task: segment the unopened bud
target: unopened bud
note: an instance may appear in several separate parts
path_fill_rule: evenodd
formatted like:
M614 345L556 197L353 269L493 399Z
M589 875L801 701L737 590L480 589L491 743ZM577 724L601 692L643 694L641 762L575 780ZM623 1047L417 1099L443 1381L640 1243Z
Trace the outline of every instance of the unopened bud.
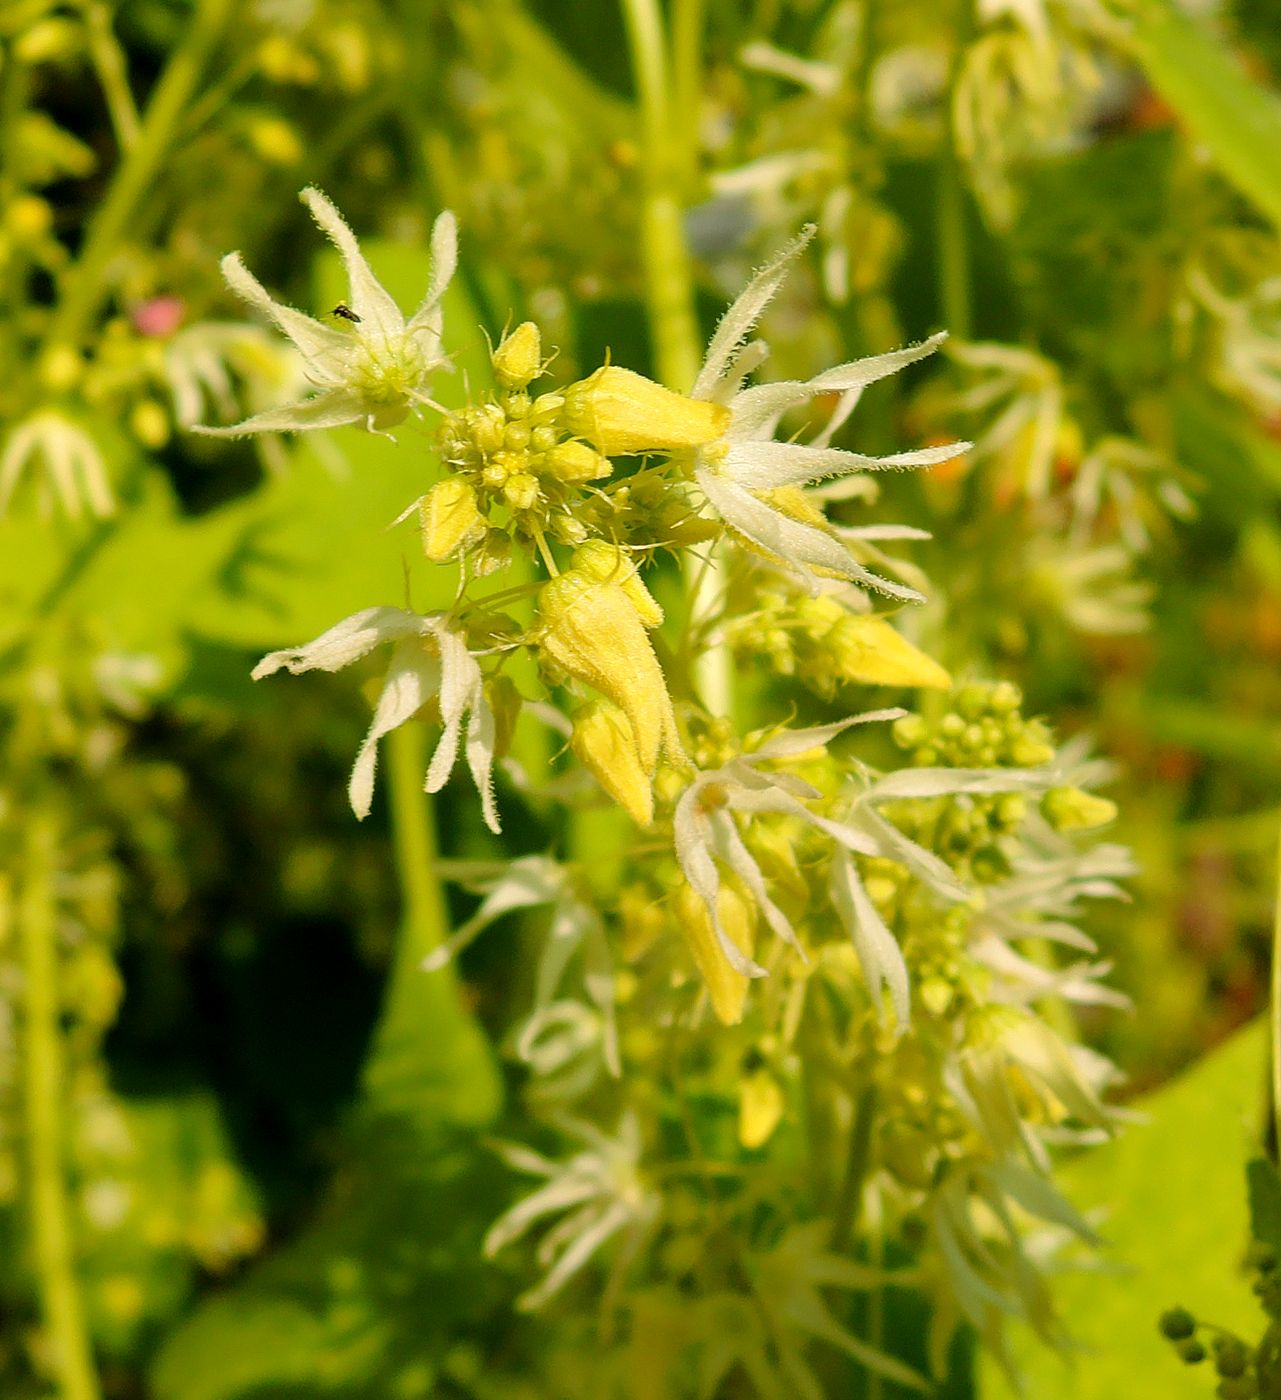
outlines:
M536 505L540 497L540 490L537 478L526 472L518 472L509 477L503 486L503 496L507 503L515 510L530 510Z
M1090 830L1111 823L1117 816L1116 803L1074 787L1059 787L1047 791L1041 799L1041 813L1056 831Z
M518 326L504 338L492 355L492 363L496 379L505 389L523 389L540 373L541 337L537 325L527 321Z
M640 579L636 565L624 550L600 538L585 541L575 552L571 561L571 568L598 582L616 584L621 587L635 608L644 626L649 629L660 627L664 617L663 611Z
M563 482L573 484L599 479L611 475L612 466L607 457L596 451L584 442L574 441L557 444L546 452L543 460L546 472Z
M940 665L905 639L884 618L850 614L841 619L826 637L826 644L834 653L839 672L844 680L879 685L945 689L951 686L951 677Z
M423 547L426 558L436 563L444 562L481 537L486 524L478 508L475 490L466 482L454 476L438 482L422 500L419 507Z
M565 390L561 421L569 433L585 439L607 456L654 451L670 451L703 446L726 434L732 415L725 405L686 398L630 370L608 364Z
M606 702L592 702L574 715L571 742L572 750L605 790L639 826L647 827L653 819L653 795L650 775L641 766L634 734L627 716L617 707Z

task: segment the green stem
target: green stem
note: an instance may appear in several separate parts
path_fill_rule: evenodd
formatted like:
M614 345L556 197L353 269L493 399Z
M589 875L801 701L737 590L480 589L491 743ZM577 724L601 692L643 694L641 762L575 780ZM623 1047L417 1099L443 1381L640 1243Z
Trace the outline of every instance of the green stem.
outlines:
M45 348L66 345L78 348L103 295L106 273L140 206L149 195L185 109L197 85L209 55L221 35L235 0L199 0L195 17L181 45L175 51L153 93L135 141L116 172L107 195L91 223L82 254L67 278L60 303L49 325Z
M937 174L937 226L938 272L943 323L953 336L966 340L972 335L972 312L969 241L964 183L955 138L955 90L972 28L970 0L962 0L956 36L956 48L948 90L944 142L939 156Z
M658 0L622 0L640 112L642 191L641 238L648 315L658 375L664 384L680 392L689 392L701 365L701 338L696 314L694 280L684 232L679 173L693 164L697 152L682 160L680 151L692 151L698 135L688 123L673 125L665 38ZM714 714L730 715L733 703L732 656L723 645L702 650L694 667L695 685L704 703ZM691 615L719 613L725 586L723 571L714 561L707 569L692 556L686 564L687 587L696 576L700 584L691 599ZM683 82L697 86L700 7L691 3L683 7L680 67ZM689 103L689 92L675 96Z
M426 735L423 725L412 722L393 731L386 740L394 856L403 899L405 934L398 948L393 979L393 999L397 982L417 974L420 965L448 936L449 918L443 884L438 874L439 849L434 800L423 791L423 776L427 766Z
M877 1091L875 1085L869 1085L858 1098L848 1146L845 1169L833 1210L831 1248L833 1253L843 1253L851 1243L861 1214L863 1191L870 1165L872 1139L877 1107Z
M1278 854L1278 879L1271 954L1270 997L1269 1021L1271 1041L1271 1072L1272 1126L1275 1153L1281 1160L1281 850Z
M673 130L691 134L689 139L676 142L673 155L677 162L677 172L686 187L696 178L698 171L698 134L701 116L702 42L704 22L704 0L674 0L672 15L673 82L672 87L673 111Z
M39 1298L50 1340L50 1358L61 1400L98 1400L100 1393L75 1267L70 1208L65 1171L65 1130L62 1115L67 1093L59 1025L56 907L54 888L57 836L54 820L45 812L31 817L25 843L25 876L20 919L25 1012L24 1023L23 1091L30 1225Z
M87 0L84 11L89 53L101 87L116 138L122 152L128 153L136 143L140 129L140 121L129 84L124 54L112 28L112 13L102 0Z

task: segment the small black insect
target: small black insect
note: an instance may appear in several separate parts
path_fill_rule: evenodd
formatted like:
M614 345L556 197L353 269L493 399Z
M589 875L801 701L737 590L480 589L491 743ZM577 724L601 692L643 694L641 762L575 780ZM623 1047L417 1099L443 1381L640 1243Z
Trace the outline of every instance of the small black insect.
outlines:
M340 318L354 324L359 324L362 318L344 303L339 302L333 309L331 314L336 317Z

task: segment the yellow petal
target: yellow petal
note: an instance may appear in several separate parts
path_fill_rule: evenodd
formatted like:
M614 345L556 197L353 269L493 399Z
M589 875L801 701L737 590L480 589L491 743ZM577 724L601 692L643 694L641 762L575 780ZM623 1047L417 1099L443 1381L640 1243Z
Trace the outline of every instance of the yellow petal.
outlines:
M620 586L593 580L576 571L570 571L544 585L539 601L541 652L559 668L597 691L624 712L630 724L640 765L652 777L661 743L678 750L674 718L665 680L636 608Z
M654 451L670 451L704 446L723 436L730 426L731 414L727 406L684 397L632 371L611 364L565 389L561 421L569 433L585 439L607 456Z
M702 899L685 883L678 888L674 901L678 924L693 958L706 984L714 1013L722 1024L733 1025L741 1021L750 979L733 968L720 945L707 908ZM723 882L718 893L717 910L722 927L732 942L750 959L755 949L757 914L755 904L732 884Z
M604 702L593 702L574 714L571 741L571 749L607 792L639 826L648 827L653 817L652 778L640 765L635 737L627 717L617 706Z
M738 1134L741 1145L750 1150L763 1146L773 1134L781 1120L785 1103L782 1089L768 1070L762 1067L747 1074L740 1080Z
M832 649L840 676L847 681L894 686L922 687L946 689L952 685L950 675L940 665L902 637L885 619L873 616L848 615L840 620L825 639L825 644Z
M438 563L448 560L468 544L479 537L484 528L484 520L478 508L476 494L469 484L455 476L438 482L423 499L419 508L424 552L429 560Z

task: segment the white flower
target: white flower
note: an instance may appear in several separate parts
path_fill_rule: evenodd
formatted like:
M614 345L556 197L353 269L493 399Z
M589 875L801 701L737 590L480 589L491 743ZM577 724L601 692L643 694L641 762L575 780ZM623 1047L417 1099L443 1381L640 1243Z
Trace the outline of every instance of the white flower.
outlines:
M634 1249L657 1218L661 1199L643 1178L639 1165L641 1149L639 1125L630 1111L621 1120L616 1138L611 1139L589 1124L570 1120L563 1125L584 1144L584 1150L559 1163L521 1146L507 1145L500 1149L506 1161L516 1169L546 1178L547 1183L522 1200L495 1222L483 1242L487 1258L526 1233L538 1220L562 1212L567 1212L541 1241L537 1255L539 1264L549 1270L541 1283L521 1296L517 1303L523 1310L535 1310L560 1290L612 1236L626 1231ZM625 1249L619 1259L624 1266L632 1251Z
M301 431L363 422L371 430L387 428L403 420L414 406L431 403L426 391L430 376L447 362L442 350L442 298L457 262L456 222L448 210L436 219L431 236L431 275L424 301L408 321L372 273L352 232L323 193L309 186L299 196L342 256L349 280L349 302L343 309L345 326L328 325L274 300L235 252L222 261L223 276L235 292L270 318L291 340L306 360L308 376L321 392L294 404L265 411L231 427L197 429L211 435L236 436L264 432Z
M5 513L22 476L37 462L43 462L47 479L41 483L42 507L53 494L67 516L78 520L87 508L89 514L101 519L115 514L116 501L110 485L103 454L92 437L63 413L51 408L37 411L17 426L9 436L0 455L0 516Z
M678 801L674 817L675 852L686 880L706 907L720 947L733 968L744 976L764 976L766 971L746 956L722 926L717 908L722 865L739 877L775 934L794 947L800 947L790 922L769 896L764 876L741 836L733 814L773 813L796 817L831 836L838 846L870 856L880 853L876 842L853 827L826 819L806 806L803 800L820 796L816 789L792 774L758 772L758 764L806 753L824 745L852 724L897 718L902 710L873 711L828 725L778 733L753 752L739 755L716 770L699 772Z
M768 352L763 342L743 343L785 278L789 265L812 235L812 229L804 233L756 275L720 321L690 396L728 406L733 417L725 438L697 451L693 475L711 507L731 529L769 556L781 560L815 590L819 573L850 580L900 599L920 601L918 592L881 578L859 564L830 530L792 516L762 494L851 473L936 465L968 450L965 442L876 457L827 446L828 436L853 408L863 388L932 353L944 339L943 333L911 347L837 366L807 381L784 381L744 387L746 377L764 361ZM835 421L815 444L773 441L783 413L820 395L842 395Z
M496 723L484 693L482 672L460 633L452 629L445 614L424 614L388 607L372 607L354 614L302 647L274 652L264 657L252 671L256 681L284 667L293 675L315 669L334 672L363 657L382 642L391 641L395 646L370 729L358 753L349 784L349 798L357 817L363 819L371 809L377 742L384 735L412 718L431 698L438 697L443 733L428 767L424 789L431 794L443 789L455 764L466 719L465 751L467 762L481 798L485 822L494 833L501 831L492 785Z

